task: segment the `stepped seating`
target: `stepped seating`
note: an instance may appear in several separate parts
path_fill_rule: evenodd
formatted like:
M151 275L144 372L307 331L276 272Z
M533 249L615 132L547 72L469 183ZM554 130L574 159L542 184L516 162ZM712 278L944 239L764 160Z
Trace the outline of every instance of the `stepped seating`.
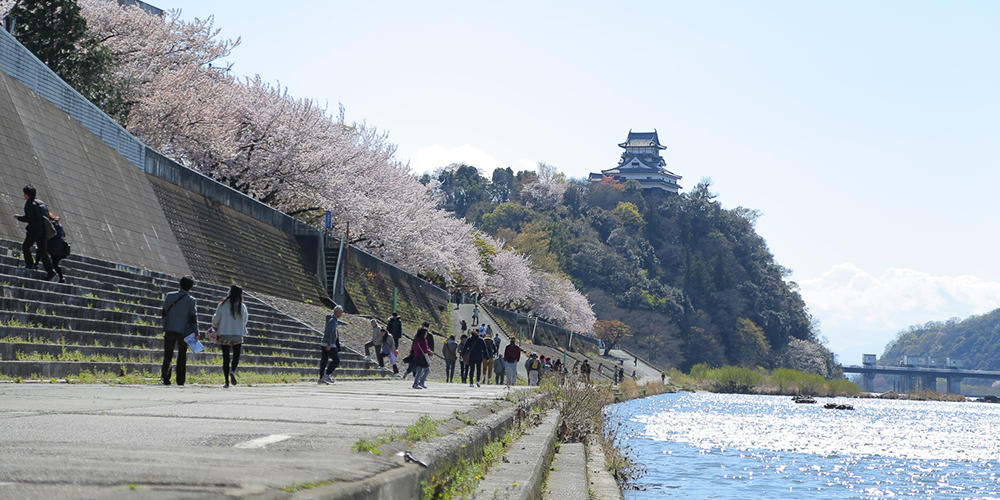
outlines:
M160 312L163 294L176 290L176 277L80 256L73 256L63 261L67 283L43 282L44 272L24 269L19 244L0 240L0 374L10 377L33 378L60 378L78 374L83 370L159 374L163 348ZM244 373L277 374L311 380L317 376L319 332L257 299L245 291L245 301L250 317L238 371ZM217 302L228 292L228 286L198 282L191 294L198 302L198 320L201 332L208 330ZM221 355L219 347L208 342L204 353L188 355L188 374L221 372ZM385 376L388 372L373 367L355 351L346 348L337 374L351 376Z
M194 275L208 281L223 283L235 281L243 283L245 289L302 302L321 304L325 296L321 284L307 268L303 249L293 236L275 227L223 205L212 202L200 195L153 176L148 176L149 180Z
M432 331L447 332L451 330L451 322L446 295L438 288L418 278L391 267L369 255L359 252L352 248L348 260L348 273L345 286L349 299L348 303L353 306L357 313L373 316L383 321L390 316L393 310L393 290L396 290L396 308L407 332L414 332L424 320L430 323ZM332 253L332 260L336 261L337 248L327 248L327 258Z

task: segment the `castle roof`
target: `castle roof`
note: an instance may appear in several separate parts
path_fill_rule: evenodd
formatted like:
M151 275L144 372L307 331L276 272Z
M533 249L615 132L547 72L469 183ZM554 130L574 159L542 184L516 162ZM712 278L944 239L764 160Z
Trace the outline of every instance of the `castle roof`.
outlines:
M627 138L625 142L619 144L619 147L625 148L644 147L655 147L658 149L666 149L666 146L660 145L657 132L655 129L651 132L634 132L630 130Z

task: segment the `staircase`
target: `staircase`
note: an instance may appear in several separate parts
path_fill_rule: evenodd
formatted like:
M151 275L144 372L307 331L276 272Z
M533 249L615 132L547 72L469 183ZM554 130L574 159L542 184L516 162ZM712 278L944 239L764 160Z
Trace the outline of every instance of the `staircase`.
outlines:
M10 378L36 379L65 378L85 371L140 374L158 380L163 347L160 312L163 294L177 289L177 277L81 256L72 256L61 263L67 283L43 282L44 272L24 269L19 243L0 240L0 375ZM244 298L250 317L238 371L243 374L278 375L282 381L315 379L318 375L318 349L322 333L277 310L245 291ZM228 286L198 281L190 294L197 300L199 328L203 334L208 329L218 301L228 293ZM221 382L221 349L206 341L206 350L199 354L188 353L187 371L189 376L217 374ZM386 376L388 372L372 367L356 352L345 348L337 374L341 376Z

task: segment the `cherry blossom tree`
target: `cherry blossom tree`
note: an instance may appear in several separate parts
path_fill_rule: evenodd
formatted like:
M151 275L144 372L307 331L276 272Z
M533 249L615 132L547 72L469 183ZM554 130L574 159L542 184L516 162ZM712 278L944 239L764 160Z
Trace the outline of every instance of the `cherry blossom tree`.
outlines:
M160 18L135 7L102 0L78 0L92 34L115 55L116 76L130 83L125 96L130 107L126 128L154 148L177 161L276 208L307 220L317 220L323 209L333 211L335 230L350 231L350 242L412 273L433 273L482 291L492 303L523 305L544 318L580 331L590 331L595 317L588 301L565 278L533 270L528 259L495 239L488 242L497 250L484 267L475 239L490 237L439 208L434 183L421 184L406 165L395 158L396 148L384 133L364 122L346 122L343 106L334 113L310 99L295 98L282 85L268 83L258 76L239 78L231 75L232 67L220 63L240 42L221 38L211 19L184 21L176 10ZM554 168L541 164L538 179L524 188L533 204L550 207L562 197L566 181ZM0 0L0 12L11 5L13 0Z

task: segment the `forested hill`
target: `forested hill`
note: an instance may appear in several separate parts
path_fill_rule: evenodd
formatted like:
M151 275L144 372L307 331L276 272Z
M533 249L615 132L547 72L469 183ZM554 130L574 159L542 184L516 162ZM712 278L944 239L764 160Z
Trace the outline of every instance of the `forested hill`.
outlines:
M949 357L962 360L965 368L989 370L1000 370L1000 326L1000 308L991 312L961 320L952 319L945 322L930 322L920 326L914 326L900 333L894 341L889 344L880 359L881 364L896 364L904 355L919 356L929 356L940 362Z
M680 196L642 190L634 180L624 184L610 179L597 183L566 180L551 167L540 164L539 173L497 168L488 179L471 166L454 165L421 178L421 183L436 184L441 206L527 254L535 267L567 275L589 298L599 319L597 332L609 337L622 332L606 320L621 320L633 334L622 342L664 365L686 369L700 361L711 365L792 366L826 374L834 365L828 351L816 343L813 325L795 285L784 280L787 270L778 265L753 226L758 212L744 208L724 209L704 182Z

